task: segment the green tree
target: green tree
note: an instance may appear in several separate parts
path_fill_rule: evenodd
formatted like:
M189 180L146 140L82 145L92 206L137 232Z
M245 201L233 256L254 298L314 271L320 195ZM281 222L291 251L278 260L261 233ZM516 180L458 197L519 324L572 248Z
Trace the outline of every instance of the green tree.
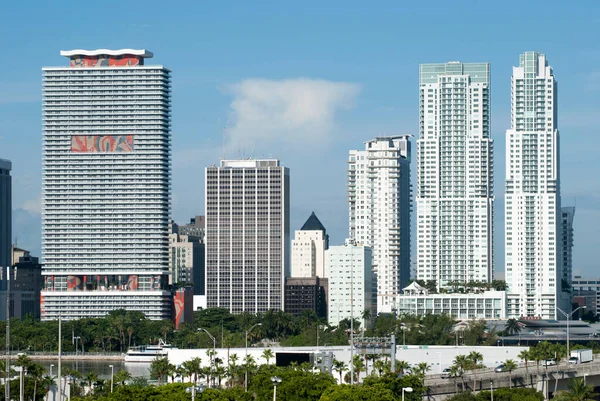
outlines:
M270 349L265 349L262 354L262 356L266 361L267 365L268 365L270 360L274 358L274 355L272 350Z
M96 373L92 372L88 372L84 377L84 379L88 384L90 393L92 391L93 387L93 383L97 381L98 379L98 377Z
M124 369L120 369L117 373L114 374L114 381L118 383L121 383L121 385L125 385L125 382L131 379L132 377L131 373Z
M512 335L520 333L522 329L517 319L511 318L512 319L508 319L505 326L505 330L504 330L507 335Z
M482 354L476 351L471 351L468 356L468 360L472 365L473 378L474 378L473 390L476 390L477 387L476 384L477 381L476 374L478 368L479 362L483 360L483 358Z
M469 368L471 363L467 355L457 355L454 360L454 367L455 365L460 373L460 375L462 383L462 387L463 391L465 391L465 387L464 372Z
M512 388L512 373L516 368L517 370L518 366L515 361L511 359L507 359L504 363L504 371L507 371L509 374L509 388Z
M477 401L477 398L469 391L462 391L446 399L446 401Z
M523 350L518 354L518 358L519 358L524 361L525 365L526 373L526 385L528 380L530 380L529 376L528 367L528 363L532 358L532 354L530 350Z
M359 384L360 382L360 373L366 368L363 360L360 355L354 355L353 364L355 377L354 378L356 383Z
M397 361L396 362L395 367L397 372L400 372L402 375L406 374L404 373L409 370L410 366L408 363L408 362L401 360Z
M43 375L45 371L44 367L40 364L36 363L31 363L28 367L27 373L34 381L33 399L35 400L36 399L38 383L43 379Z
M337 386L333 386L327 389L320 398L320 401L364 401L368 400L387 401L396 401L396 398L390 390L384 388L363 386L358 386L341 385Z
M159 386L163 383L163 381L174 369L174 365L170 364L167 357L157 357L152 361L150 369L153 376L157 378Z
M345 362L335 359L334 358L332 369L337 372L339 373L339 383L341 384L343 383L342 378L342 376L343 372L347 370L347 366Z

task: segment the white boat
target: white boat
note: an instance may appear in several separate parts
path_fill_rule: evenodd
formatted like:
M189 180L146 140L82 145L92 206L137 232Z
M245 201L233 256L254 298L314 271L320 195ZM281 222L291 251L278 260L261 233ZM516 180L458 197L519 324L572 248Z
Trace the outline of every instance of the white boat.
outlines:
M163 357L167 356L169 349L177 349L177 347L167 344L161 339L159 339L159 345L146 345L130 347L124 357L124 362L150 362L154 361L158 357Z

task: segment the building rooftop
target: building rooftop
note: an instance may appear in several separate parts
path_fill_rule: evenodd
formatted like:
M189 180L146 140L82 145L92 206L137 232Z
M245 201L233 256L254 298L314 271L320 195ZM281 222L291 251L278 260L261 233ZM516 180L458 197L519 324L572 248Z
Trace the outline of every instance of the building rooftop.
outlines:
M116 56L131 55L138 56L144 58L153 58L153 53L147 50L143 49L138 50L134 49L121 49L117 50L103 49L90 50L78 49L72 50L61 50L59 55L70 58L78 56Z
M12 168L12 164L9 160L3 159L0 158L0 169L7 170L9 170L9 172Z
M326 234L326 230L316 215L313 211L309 217L301 228L301 231L321 231Z

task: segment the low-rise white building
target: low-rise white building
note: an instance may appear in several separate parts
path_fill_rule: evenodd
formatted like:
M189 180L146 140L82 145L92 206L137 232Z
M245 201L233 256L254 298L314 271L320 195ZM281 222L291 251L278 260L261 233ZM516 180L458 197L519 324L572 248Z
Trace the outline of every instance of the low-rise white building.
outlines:
M407 314L412 315L441 314L447 314L457 319L464 320L480 319L493 320L501 320L506 319L506 291L485 291L478 293L455 293L431 294L427 289L414 282L403 289L403 294L397 296L396 301L397 315Z
M374 274L372 270L372 251L370 247L354 243L348 240L345 245L330 247L326 253L326 268L325 275L329 281L328 321L330 325L338 325L341 320L348 319L352 316L356 319L362 320L363 311L370 310L372 318L376 316L376 284ZM365 321L361 326L364 327Z

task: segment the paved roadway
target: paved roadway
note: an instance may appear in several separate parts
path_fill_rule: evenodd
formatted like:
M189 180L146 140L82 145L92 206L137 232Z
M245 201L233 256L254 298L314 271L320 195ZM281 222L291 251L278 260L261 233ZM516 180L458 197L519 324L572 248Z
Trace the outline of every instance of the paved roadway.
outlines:
M550 366L546 368L540 364L539 371L542 377L546 372L553 381L558 371L559 379L575 377L582 377L585 375L600 375L600 358L593 361L578 365L566 364L564 360L558 365ZM483 380L484 388L489 388L489 381L497 382L501 383L505 381L508 385L509 376L509 372L494 372L494 367L477 370L477 374L478 390L481 385L479 382ZM425 377L425 385L429 387L435 387L446 386L450 384L454 387L454 378L443 379L440 374L432 374ZM526 370L524 364L520 364L519 368L512 372L513 381L517 387L524 385L523 380L526 375ZM535 362L528 362L529 380L535 381L535 377L537 370ZM464 373L465 384L470 388L473 384L473 375L471 370ZM455 379L460 388L462 381L460 377ZM496 388L496 384L492 384Z

